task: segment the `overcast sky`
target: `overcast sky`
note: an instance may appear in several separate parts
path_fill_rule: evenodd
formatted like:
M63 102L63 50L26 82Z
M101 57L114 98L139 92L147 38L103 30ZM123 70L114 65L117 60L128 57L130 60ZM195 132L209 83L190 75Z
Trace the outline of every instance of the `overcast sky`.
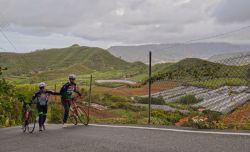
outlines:
M168 43L179 42L213 35L226 32L250 25L250 0L0 0L0 27L10 41L15 45L16 49L8 42L4 36L0 33L0 51L6 51L25 52L37 49L69 46L76 43L81 45L102 47L107 48L114 45L143 44L152 43ZM250 43L250 28L222 39L215 39L209 41L222 41L240 43Z

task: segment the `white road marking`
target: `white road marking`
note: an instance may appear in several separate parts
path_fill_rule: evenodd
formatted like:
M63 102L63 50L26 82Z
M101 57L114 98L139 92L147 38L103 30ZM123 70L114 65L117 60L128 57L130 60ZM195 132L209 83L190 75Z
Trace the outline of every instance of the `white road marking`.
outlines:
M189 133L204 134L208 134L223 135L227 135L244 136L250 136L250 133L244 133L240 132L242 133L232 132L222 132L206 131L201 131L195 130L197 131L191 130L176 129L162 128L147 127L131 126L124 126L108 125L91 124L88 125L90 126L99 127L116 128L120 128L135 129L152 130L164 131L177 132Z
M110 125L93 124L89 124L89 126L98 127L115 128L121 128L134 129L151 130L166 131L173 132L188 133L205 134L223 135L227 135L242 136L250 136L250 133L236 132L222 132L208 131L190 130L178 129L162 128L146 127L132 126L128 126ZM19 126L14 126L16 127L0 128L0 130L16 129L21 129L21 127ZM49 129L54 129L63 128L61 127L57 127L60 125L48 124L48 126L57 126L56 128L52 127L53 128L49 127ZM76 125L71 125L74 126Z

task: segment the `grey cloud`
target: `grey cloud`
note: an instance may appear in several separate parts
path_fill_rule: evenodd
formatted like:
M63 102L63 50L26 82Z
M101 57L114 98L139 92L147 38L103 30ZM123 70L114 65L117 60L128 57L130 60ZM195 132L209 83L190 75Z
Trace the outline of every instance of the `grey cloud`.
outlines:
M219 20L222 13L218 12L228 7L228 3L217 3L223 0L52 0L0 0L0 11L4 16L4 22L8 22L12 25L8 30L14 33L21 33L22 35L33 36L38 37L50 38L50 35L57 34L71 37L86 39L94 43L98 46L100 42L106 46L107 42L111 45L116 44L162 43L167 42L184 40L196 37L211 35L215 33L239 27L241 25L235 25L224 27L219 23L214 21L211 12ZM215 12L213 8L219 4ZM1 17L0 24L1 26Z
M219 22L226 23L230 23L245 22L250 21L250 1L248 0L224 0L218 5L217 9L215 9L214 15Z
M107 39L120 40L125 42L132 41L143 43L147 40L152 39L153 35L159 34L158 39L155 35L156 41L164 34L169 36L169 33L177 33L181 34L183 29L186 24L198 22L203 18L207 19L206 18L205 9L202 7L197 7L200 5L205 5L200 1L196 0L191 4L187 4L184 6L174 6L174 1L157 0L155 1L150 0L146 0L141 3L137 7L132 9L126 5L117 5L117 9L118 7L124 9L124 16L118 16L112 11L107 14L103 15L99 20L102 24L98 27L92 25L96 24L89 22L89 24L84 23L78 26L74 27L74 34L78 31L77 35L81 35L85 36L88 35L93 38L100 39ZM113 8L114 11L116 8Z
M100 15L107 13L112 5L106 5L105 1L101 0L91 0L86 1L74 0L52 0L54 1L48 0L37 1L29 0L7 0L9 1L4 0L0 0L0 9L7 18L8 16L9 22L20 25L25 26L44 26L49 28L54 27L58 28L63 27L69 27L76 24L81 23L82 20L90 20L93 18L97 19Z

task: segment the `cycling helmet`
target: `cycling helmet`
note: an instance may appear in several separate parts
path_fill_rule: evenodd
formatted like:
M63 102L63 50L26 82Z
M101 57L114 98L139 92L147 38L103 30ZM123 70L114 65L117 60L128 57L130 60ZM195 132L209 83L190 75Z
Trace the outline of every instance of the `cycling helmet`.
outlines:
M74 74L70 74L69 77L69 79L74 79L72 80L76 79L76 75Z
M39 83L39 88L44 88L46 84L44 82L40 82L42 83Z

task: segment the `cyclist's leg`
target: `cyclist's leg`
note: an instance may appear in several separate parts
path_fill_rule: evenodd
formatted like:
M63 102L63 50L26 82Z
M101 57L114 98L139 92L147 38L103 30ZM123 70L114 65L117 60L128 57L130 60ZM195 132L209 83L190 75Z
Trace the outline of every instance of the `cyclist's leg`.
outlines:
M69 113L70 105L69 101L65 100L62 100L62 102L64 109L64 114L63 123L66 123L68 118Z
M39 124L39 130L42 130L40 128L42 127L43 117L43 106L42 106L39 104L37 104L37 108L39 117L39 122L38 120Z
M25 102L24 104L23 102L22 115L22 119L23 123L25 120L26 106Z
M43 117L42 124L43 126L46 120L47 114L47 112L48 106L46 105L44 106L43 107Z

